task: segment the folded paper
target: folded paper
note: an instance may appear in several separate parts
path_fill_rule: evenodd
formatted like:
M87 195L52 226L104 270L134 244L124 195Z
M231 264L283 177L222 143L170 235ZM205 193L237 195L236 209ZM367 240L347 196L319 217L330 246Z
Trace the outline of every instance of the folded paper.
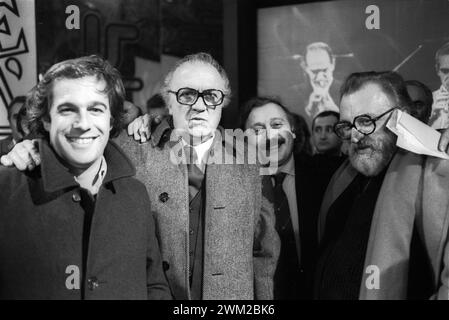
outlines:
M445 159L449 159L449 155L438 150L438 145L441 133L408 114L397 109L387 124L387 128L397 135L397 146L399 147L415 153L420 154L428 155Z

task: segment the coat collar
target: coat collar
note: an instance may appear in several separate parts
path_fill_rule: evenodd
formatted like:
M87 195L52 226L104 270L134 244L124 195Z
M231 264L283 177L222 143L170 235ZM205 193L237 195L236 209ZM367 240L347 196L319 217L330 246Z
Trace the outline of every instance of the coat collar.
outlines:
M351 165L349 159L346 159L340 167L335 173L332 177L324 194L318 218L318 236L320 242L323 237L328 210L333 203L349 185L354 179L358 173Z
M161 149L165 143L169 141L171 132L172 132L173 128L173 121L171 115L170 117L164 118L160 124L155 128L154 132L151 133L151 142L153 147L159 146Z
M45 139L39 139L39 150L42 158L41 169L41 174L43 182L44 191L49 192L54 192L68 188L77 186L78 185L73 176L49 144ZM109 141L105 149L104 154L108 167L107 173L103 181L104 184L124 177L129 177L135 175L135 168L132 163L119 147L114 142Z

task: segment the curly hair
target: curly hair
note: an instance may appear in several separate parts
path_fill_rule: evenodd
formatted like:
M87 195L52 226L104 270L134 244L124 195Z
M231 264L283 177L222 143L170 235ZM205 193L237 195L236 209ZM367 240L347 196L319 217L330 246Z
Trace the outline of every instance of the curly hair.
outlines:
M25 104L31 133L43 136L48 136L43 124L43 120L49 119L49 108L51 104L51 97L53 85L57 79L76 79L93 76L99 81L104 80L106 85L102 92L108 96L110 105L112 121L111 122L112 128L110 133L110 137L116 137L120 132L124 125L124 110L123 105L125 98L125 90L118 70L113 67L109 62L96 55L92 55L63 61L54 65L47 71L39 82L28 94Z

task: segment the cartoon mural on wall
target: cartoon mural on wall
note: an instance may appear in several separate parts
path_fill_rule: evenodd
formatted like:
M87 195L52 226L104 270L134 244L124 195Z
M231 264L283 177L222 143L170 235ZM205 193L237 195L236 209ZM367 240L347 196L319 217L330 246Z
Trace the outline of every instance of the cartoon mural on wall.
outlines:
M36 54L34 9L34 1L0 0L0 138L10 133L7 117L7 107L16 96L23 95L35 85L37 77L36 74Z

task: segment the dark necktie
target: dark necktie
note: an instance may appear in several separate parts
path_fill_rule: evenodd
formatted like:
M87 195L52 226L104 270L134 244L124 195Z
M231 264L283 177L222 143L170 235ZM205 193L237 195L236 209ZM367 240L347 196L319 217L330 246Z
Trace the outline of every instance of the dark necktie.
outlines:
M276 219L275 228L279 235L281 242L281 248L277 268L274 277L274 298L277 299L299 299L298 298L302 289L300 282L300 271L294 234L290 215L290 211L287 197L283 189L282 185L286 175L285 173L279 173L273 176L275 182L274 189L274 204Z
M204 174L201 170L196 164L198 158L194 148L189 145L185 145L184 149L187 162L188 175L189 189L189 200L192 200L194 198L201 188L202 183L204 178Z

